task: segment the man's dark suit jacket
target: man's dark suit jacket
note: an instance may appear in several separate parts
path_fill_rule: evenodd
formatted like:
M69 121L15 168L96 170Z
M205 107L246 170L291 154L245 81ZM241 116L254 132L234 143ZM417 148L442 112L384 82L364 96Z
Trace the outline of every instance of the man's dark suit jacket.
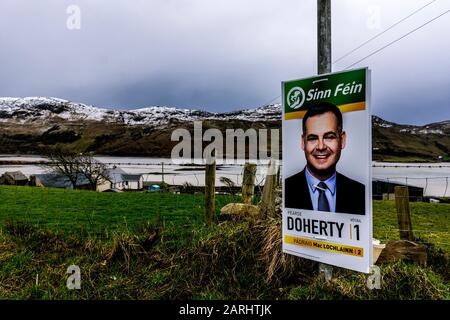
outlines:
M336 175L336 212L343 213L347 213L365 215L365 187L364 185L345 176L337 172ZM285 208L291 208L314 210L313 207L304 169L298 173L285 179Z

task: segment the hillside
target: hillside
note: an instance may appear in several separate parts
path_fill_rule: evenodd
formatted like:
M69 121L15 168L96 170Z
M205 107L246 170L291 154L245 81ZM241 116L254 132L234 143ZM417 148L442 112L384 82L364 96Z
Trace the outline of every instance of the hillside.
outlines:
M234 129L241 128L245 130L249 128L259 129L280 127L280 109L278 105L272 105L260 108L226 113L215 113L198 110L181 109L161 106L156 106L132 110L110 110L54 98L31 97L22 99L14 98L0 98L0 153L39 154L43 148L57 144L63 144L74 150L81 152L91 151L101 155L169 157L172 147L178 142L171 142L172 131L178 128L185 128L193 132L193 121L202 121L203 128Z
M374 115L372 119L373 137L373 160L396 161L450 161L450 121L434 123L423 126L402 125L386 121Z
M219 113L162 106L154 106L132 110L111 110L55 98L35 97L26 98L0 98L0 153L39 154L43 148L57 144L63 144L79 152L91 151L101 155L168 157L175 142L170 141L172 131L177 128L185 128L193 132L193 121L202 121L204 130L214 128L221 130L241 128L245 130L249 128L260 129L281 128L281 105L275 104L257 108L224 113ZM423 126L402 125L386 121L374 115L373 120L373 159L381 161L450 161L450 121L435 123Z

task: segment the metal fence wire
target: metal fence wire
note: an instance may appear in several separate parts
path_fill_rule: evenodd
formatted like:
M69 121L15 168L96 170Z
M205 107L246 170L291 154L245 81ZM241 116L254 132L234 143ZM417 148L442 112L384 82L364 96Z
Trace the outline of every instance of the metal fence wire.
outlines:
M138 229L148 224L159 226L184 225L193 226L204 222L204 190L205 180L204 165L174 165L166 163L114 163L113 166L119 166L128 174L139 174L143 177L139 190L125 190L125 192L99 192L53 188L22 186L0 186L0 226L14 221L31 225L37 228L49 228L67 233L82 234L99 237L108 237L115 232ZM379 176L376 180L386 184L379 190L373 189L373 194L377 193L381 199L394 199L393 185L406 185L411 188L409 196L410 201L450 202L449 177L444 176L406 177L392 175L388 177ZM240 202L240 186L242 186L244 166L218 165L216 171L216 186L215 207L217 220L221 208L230 202ZM268 166L258 165L255 177L255 202L262 193ZM162 185L167 184L161 189L151 190L152 185ZM396 232L391 228L388 232Z
M12 222L32 225L35 228L46 228L59 231L68 234L80 234L104 238L108 238L113 232L132 231L149 224L157 226L189 225L193 226L204 222L204 196L199 178L195 183L188 186L180 186L170 191L129 190L124 192L114 193L66 189L23 186L0 186L0 226ZM229 202L240 202L240 196L235 192L222 192L215 197L216 216L217 220L221 208Z

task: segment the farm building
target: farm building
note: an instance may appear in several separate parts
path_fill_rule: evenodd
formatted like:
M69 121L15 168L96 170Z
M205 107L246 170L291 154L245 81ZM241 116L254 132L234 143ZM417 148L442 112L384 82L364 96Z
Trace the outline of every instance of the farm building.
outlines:
M66 176L55 173L48 173L44 174L37 174L30 176L30 184L31 186L51 188L56 188L73 189L73 186L69 179ZM77 183L76 189L84 189L89 190L90 186L89 181L85 178L79 176Z
M142 189L142 183L136 184L133 179L127 186L128 181L123 178L125 177L129 178L125 171L117 167L113 167L107 171L108 180L104 181L97 185L96 191L101 192L113 189L114 190L121 190L134 188L137 189L140 185ZM44 174L35 174L30 177L30 185L35 186L53 188L58 188L73 189L73 185L67 177L63 175L55 173L48 173ZM90 185L88 180L84 176L80 175L77 180L77 189L83 189L90 190Z
M6 172L2 175L0 177L0 184L5 185L16 185L23 186L28 184L29 179L20 171L14 171L12 172Z
M126 175L126 172L122 169L118 167L114 166L113 168L109 169L108 169L107 173L109 180L104 182L101 184L97 186L97 191L101 192L108 191L112 189L117 190L123 190L125 185L125 182L122 175Z
M97 188L97 191L106 192L104 191L114 192L114 190L142 190L144 187L143 175L139 174L128 174L122 169L118 167L114 167L108 170L109 181L107 181Z
M142 190L144 185L143 176L140 174L124 174L122 176L124 183L124 188L122 189L129 190Z
M390 181L375 179L373 179L372 184L372 198L375 200L391 200L396 199L394 195L396 186L406 186L405 184L397 183ZM410 199L410 201L422 201L424 194L424 189L420 187L409 185L407 185Z

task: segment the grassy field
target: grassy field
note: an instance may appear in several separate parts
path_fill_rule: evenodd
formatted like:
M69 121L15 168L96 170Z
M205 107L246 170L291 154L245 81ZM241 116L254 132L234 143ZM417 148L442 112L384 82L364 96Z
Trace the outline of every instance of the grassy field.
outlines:
M202 223L203 199L202 195L182 195L147 193L110 194L81 191L0 186L0 298L13 299L445 299L450 300L449 251L449 230L450 204L411 203L412 221L416 234L423 242L431 242L427 267L401 262L381 265L382 290L369 290L366 286L366 278L364 274L336 268L332 282L328 283L319 275L317 263L291 256L281 254L280 219L260 221L220 222L207 226ZM399 238L394 201L374 201L374 236L382 241ZM66 289L67 267L73 264L80 266L82 273L82 290L70 290ZM217 210L226 203L237 200L232 197L217 197Z
M163 224L197 224L203 222L204 208L204 196L200 194L147 193L137 192L111 193L102 193L79 190L6 186L0 186L0 225L9 220L27 222L32 224L68 234L82 234L103 236L107 237L113 232L128 229L133 230L141 225L149 222L153 223L157 222ZM232 196L218 196L216 198L216 215L225 204L238 201L238 197Z
M80 234L95 235L108 238L111 233L128 229L132 231L147 223L174 224L198 224L203 222L204 199L203 195L160 193L143 193L139 192L119 193L101 193L78 190L50 189L26 187L0 186L0 226L7 221L20 221L25 222L66 234ZM432 204L411 202L411 208L412 220L415 236L433 243L447 251L450 251L450 204ZM374 237L381 240L398 239L399 235L398 228L396 210L394 201L373 201L374 217ZM216 214L226 203L239 201L239 197L227 196L216 196Z
M450 204L411 202L410 206L413 231L415 237L434 244L448 253L450 253ZM373 225L374 237L383 241L390 240L399 239L399 235L396 209L394 201L373 201Z

